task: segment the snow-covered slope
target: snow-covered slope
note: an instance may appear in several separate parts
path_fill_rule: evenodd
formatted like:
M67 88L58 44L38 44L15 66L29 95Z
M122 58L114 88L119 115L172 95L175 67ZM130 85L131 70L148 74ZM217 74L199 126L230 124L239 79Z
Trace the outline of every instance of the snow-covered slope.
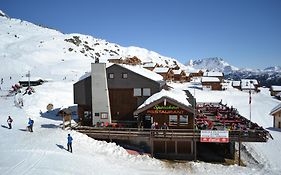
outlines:
M0 75L4 73L3 71L8 71L9 74L24 75L30 70L32 74L35 74L44 78L43 75L54 75L59 79L61 79L67 75L68 76L75 80L85 73L85 72L90 70L90 63L95 61L95 59L99 59L100 62L107 62L108 59L113 59L126 58L136 56L143 62L148 62L152 61L164 65L174 65L175 63L182 67L185 67L175 59L162 56L158 53L141 48L135 47L123 47L116 44L107 42L107 41L80 34L63 34L55 30L38 26L28 22L16 19L10 19L1 11L0 20L0 59L2 63L8 69L0 69Z

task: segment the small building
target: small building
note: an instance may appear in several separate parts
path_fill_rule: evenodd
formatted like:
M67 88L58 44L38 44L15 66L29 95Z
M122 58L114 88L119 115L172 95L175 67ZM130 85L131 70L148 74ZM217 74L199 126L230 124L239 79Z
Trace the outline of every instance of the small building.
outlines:
M232 81L232 87L237 89L241 90L241 81Z
M198 77L202 77L204 73L202 70L197 70L193 71L190 71L190 76L191 78Z
M271 96L275 96L279 93L281 92L281 86L272 85L270 88L270 92Z
M220 79L216 77L202 77L201 80L203 90L222 90L222 87Z
M180 129L178 128L187 129L193 129L193 125L194 119L193 112L194 110L192 104L194 99L190 93L180 90L171 89L169 90L162 89L161 91L155 94L150 97L141 105L138 108L134 113L134 115L139 117L139 121L141 121L146 124L147 129L153 122L157 122L160 127L165 123L167 124L169 128ZM147 123L149 126L147 128Z
M174 73L172 69L171 68L163 67L158 67L153 70L153 71L158 74L162 76L164 80L169 81L173 81L174 79Z
M143 68L145 68L151 71L152 71L157 67L159 66L158 63L148 62L149 63L144 63Z
M203 76L206 77L215 77L219 79L221 83L222 81L223 83L224 78L224 74L221 72L204 72Z
M184 129L188 130L192 132L194 128L194 107L191 105L193 98L188 96L188 94L192 95L184 91L172 89L168 91L163 89L160 92L153 95L144 102L134 113L144 125L145 129L146 128L150 127L152 123L156 124L151 128L156 131L151 133L157 138L159 134L164 136L164 139L152 138L150 140L152 155L158 158L189 159L193 159L196 152L195 149L196 142L194 138L184 140L170 139L165 139L166 135L165 133L173 129Z
M172 81L179 82L186 82L187 78L186 77L186 72L182 70L178 69L180 70L173 70L174 74L174 80Z
M281 92L280 92L276 94L275 97L279 100L281 100Z
M140 66L136 66L121 64L114 64L112 65L107 65L106 71L108 91L109 95L110 107L111 118L113 123L118 123L137 124L137 120L134 117L133 112L148 98L152 95L160 91L166 84L162 76L154 72L148 70ZM74 84L74 103L78 105L78 114L79 118L84 125L94 125L92 117L98 114L93 114L92 107L93 109L93 98L97 98L97 95L92 93L92 88L96 88L91 83L92 79L91 78L92 75L97 75L93 70L92 74L88 74L87 76L83 76L79 81Z
M29 80L28 77L24 77L26 78L22 78L19 82L19 84L23 87L28 87L29 85L31 86L35 86L42 85L44 81L42 78L38 77L31 77Z
M270 115L274 116L273 117L273 127L277 128L281 128L281 103L275 107L271 110Z
M258 92L258 88L259 84L257 80L255 79L241 79L241 90L244 91L253 91Z
M108 62L111 63L118 64L122 64L123 63L123 59L121 58L117 59L108 59Z

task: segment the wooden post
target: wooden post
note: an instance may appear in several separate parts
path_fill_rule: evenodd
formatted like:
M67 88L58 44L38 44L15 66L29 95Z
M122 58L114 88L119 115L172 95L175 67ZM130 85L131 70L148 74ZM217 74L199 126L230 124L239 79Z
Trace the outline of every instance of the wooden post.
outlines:
M193 139L194 145L193 143L194 147L194 161L197 161L197 148L196 139L195 138Z
M151 156L154 157L154 144L152 132L154 131L150 131L150 138L151 152Z
M178 153L177 144L177 140L175 140L175 152L176 156Z
M239 139L238 137L239 141L239 147L238 150L239 148L238 153L238 165L241 166L241 139L240 138L241 134L241 130L239 133Z
M164 143L165 141L165 154L167 154L167 141L165 139Z

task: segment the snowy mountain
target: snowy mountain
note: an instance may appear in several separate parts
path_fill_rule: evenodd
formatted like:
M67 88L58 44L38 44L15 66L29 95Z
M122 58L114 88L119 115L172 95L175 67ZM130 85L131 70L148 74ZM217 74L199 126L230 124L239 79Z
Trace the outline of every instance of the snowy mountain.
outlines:
M11 19L1 11L0 20L1 29L0 32L0 59L5 66L8 67L9 74L24 75L29 71L33 74L46 78L45 75L55 75L60 79L66 75L71 76L72 79L77 79L86 72L90 70L90 63L98 60L101 62L107 62L108 59L123 59L135 57L141 60L141 63L148 62L156 62L164 66L169 65L171 66L176 64L183 68L186 67L176 60L168 57L162 56L158 53L141 48L135 47L123 47L117 44L107 42L107 41L89 36L78 34L64 34L55 30L38 26L28 22L17 19ZM4 70L0 68L0 74L2 75ZM57 65L61 65L58 70Z
M269 67L262 70L260 69L238 68L229 64L221 58L213 57L215 58L209 58L194 60L190 60L187 65L188 68L200 69L204 70L215 71L219 71L224 73L225 77L229 79L238 80L246 78L252 78L257 79L260 83L261 86L265 86L269 87L272 85L281 85L281 67L279 66Z
M236 67L232 66L223 60L222 58L215 57L213 58L207 58L195 60L190 60L187 65L187 66L192 67L196 69L200 69L212 71L218 71L226 73L229 73L238 70L240 70Z

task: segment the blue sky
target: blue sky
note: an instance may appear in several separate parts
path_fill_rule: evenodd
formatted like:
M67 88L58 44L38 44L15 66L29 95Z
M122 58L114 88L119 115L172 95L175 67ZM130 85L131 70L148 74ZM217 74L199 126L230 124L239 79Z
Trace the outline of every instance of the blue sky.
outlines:
M158 52L162 55L178 59L180 62L185 63L190 59L194 59L210 57L221 57L230 64L238 67L259 68L264 68L270 66L281 65L281 0L78 0L14 0L0 0L0 9L12 18L19 18L33 23L40 24L56 29L64 33L77 33L86 34L125 46L136 46L141 47Z

